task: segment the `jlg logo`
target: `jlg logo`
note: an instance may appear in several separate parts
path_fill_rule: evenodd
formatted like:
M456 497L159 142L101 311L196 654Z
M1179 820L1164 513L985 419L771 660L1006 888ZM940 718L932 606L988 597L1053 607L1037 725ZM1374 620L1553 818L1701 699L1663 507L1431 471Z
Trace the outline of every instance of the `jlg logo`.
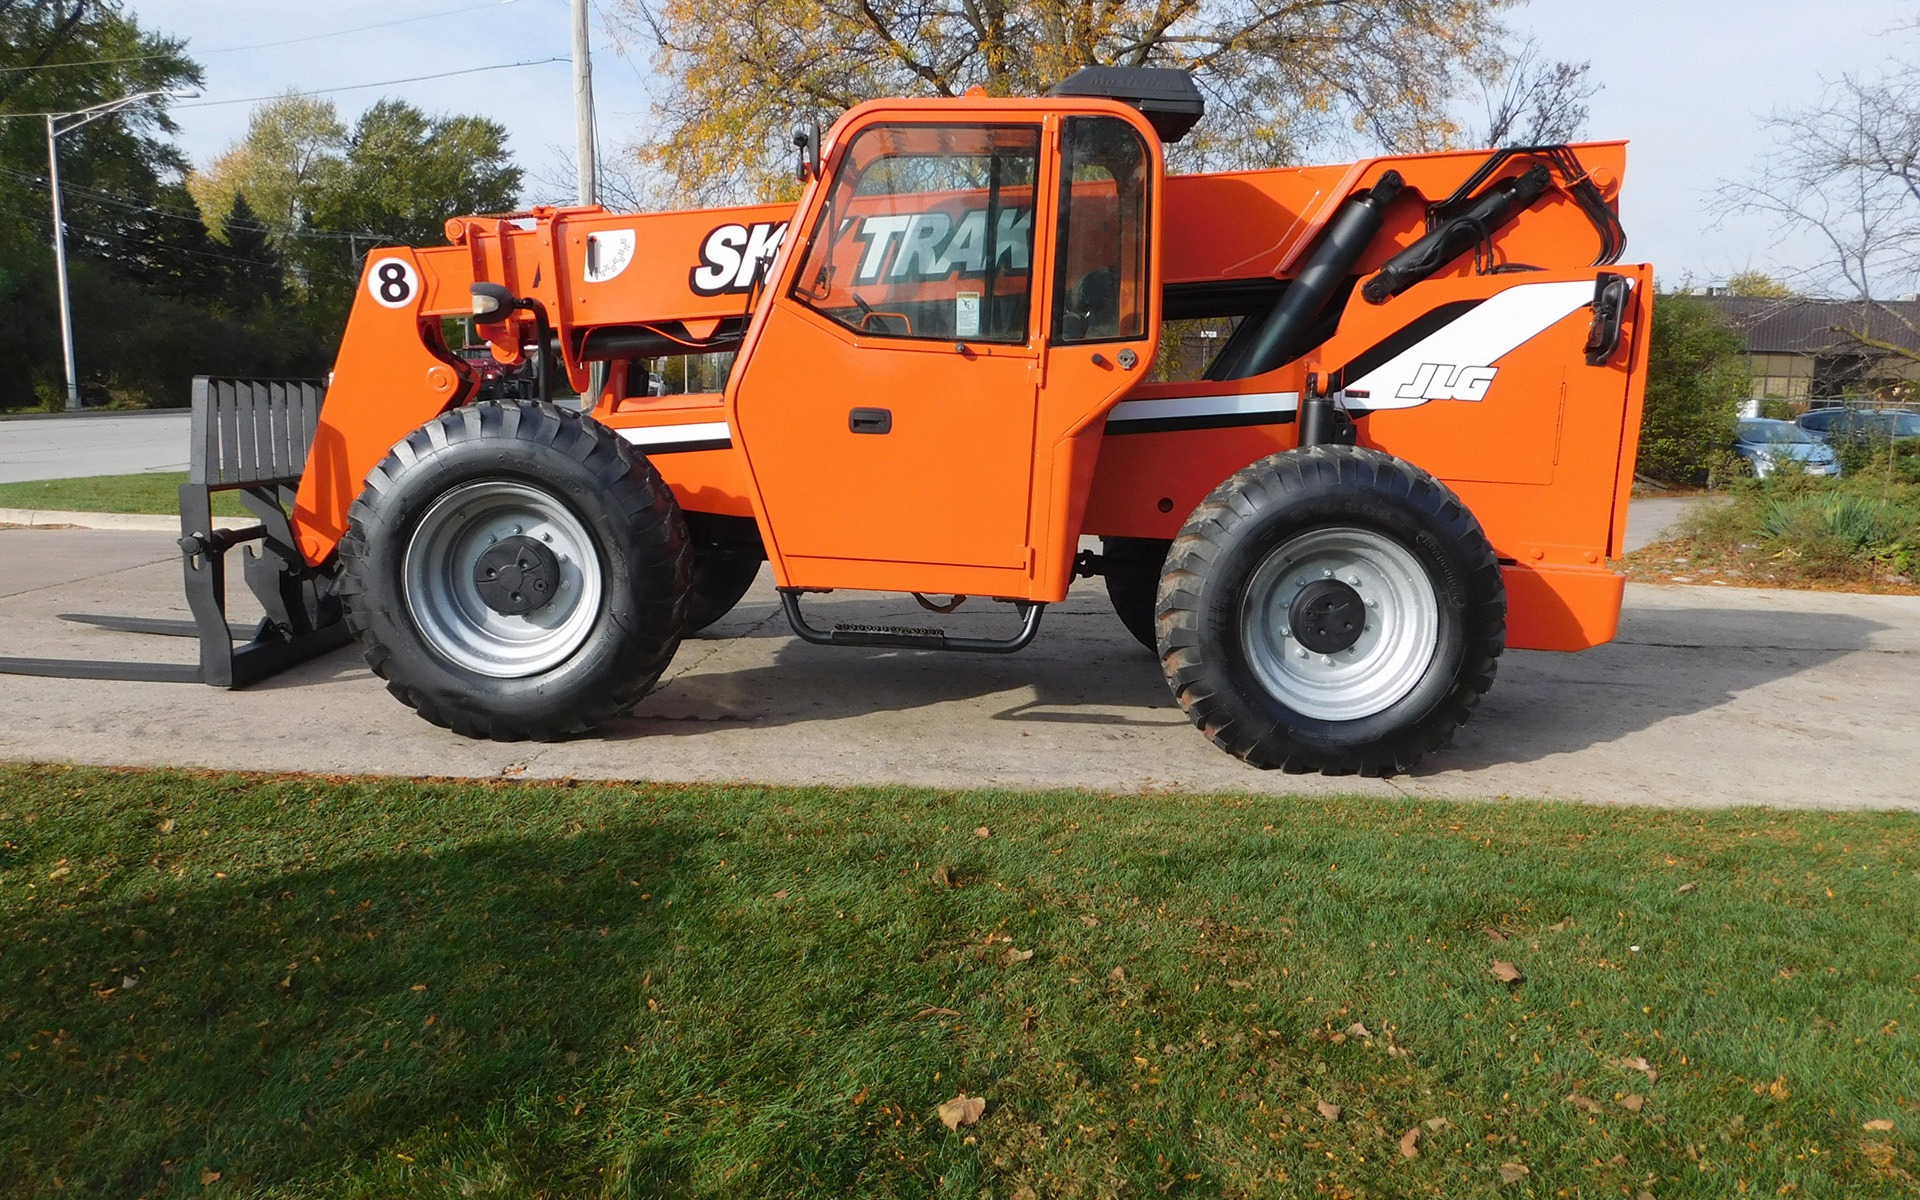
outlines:
M1401 386L1395 393L1396 398L1406 400L1448 400L1482 402L1497 374L1497 368L1484 366L1459 366L1451 364L1421 363L1412 381Z
M777 253L787 228L786 222L758 223L750 227L738 224L723 225L709 232L701 247L701 263L691 271L690 285L695 293L704 296L746 292L751 289L756 273Z

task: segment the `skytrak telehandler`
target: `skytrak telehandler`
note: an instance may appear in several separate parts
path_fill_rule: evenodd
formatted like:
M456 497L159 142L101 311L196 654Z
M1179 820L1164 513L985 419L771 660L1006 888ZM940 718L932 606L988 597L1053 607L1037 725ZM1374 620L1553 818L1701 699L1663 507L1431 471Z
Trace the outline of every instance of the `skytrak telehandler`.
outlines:
M1209 739L1256 767L1384 774L1405 770L1467 720L1507 646L1576 651L1614 636L1624 585L1605 560L1621 548L1647 361L1651 268L1619 267L1622 143L1404 155L1342 165L1167 177L1162 152L1202 117L1201 95L1182 71L1086 68L1040 99L878 100L845 113L826 137L796 135L804 192L797 205L631 215L582 206L448 221L448 246L373 252L327 390L203 381L196 411L195 482L183 491L183 549L209 682L236 684L353 635L393 694L428 720L472 737L548 739L582 733L628 709L654 686L685 634L713 622L741 598L765 560L796 635L822 645L1007 653L1026 646L1077 576L1101 575L1124 626L1158 655L1175 699ZM807 595L839 588L1008 602L1013 630L1003 638L955 637L926 627L816 626L803 609ZM536 399L479 402L476 371L443 337L448 319L470 317L503 365L533 362ZM264 539L248 572L270 615L250 643L231 645L217 573L229 544ZM657 395L657 360L727 352L732 364L716 390ZM206 525L206 494L239 488L263 525L230 535ZM552 403L559 373L587 398L582 413Z

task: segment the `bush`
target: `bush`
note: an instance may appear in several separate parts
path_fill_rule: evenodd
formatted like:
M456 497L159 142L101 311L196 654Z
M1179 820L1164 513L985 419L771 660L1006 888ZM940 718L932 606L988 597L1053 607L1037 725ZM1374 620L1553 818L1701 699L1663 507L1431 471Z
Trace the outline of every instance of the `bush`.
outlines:
M1700 506L1677 531L1677 546L1663 547L1662 554L1683 551L1688 571L1736 571L1751 582L1789 584L1831 584L1870 583L1892 576L1910 580L1920 572L1920 482L1861 475L1836 479L1783 474L1763 479L1742 479L1731 484L1727 501ZM1920 464L1920 456L1906 456L1908 462Z
M1686 484L1716 481L1725 471L1717 471L1730 447L1740 406L1752 393L1741 338L1720 324L1712 309L1683 295L1663 294L1655 298L1652 321L1652 339L1639 453L1639 473L1664 482Z

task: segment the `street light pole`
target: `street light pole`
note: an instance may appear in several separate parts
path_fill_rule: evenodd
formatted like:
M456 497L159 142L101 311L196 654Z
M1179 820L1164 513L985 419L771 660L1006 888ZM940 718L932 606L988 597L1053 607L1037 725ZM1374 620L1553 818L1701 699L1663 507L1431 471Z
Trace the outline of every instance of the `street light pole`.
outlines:
M49 176L52 205L53 235L66 383L66 411L79 411L82 406L78 386L72 322L70 293L64 239L64 225L60 191L57 137L140 101L160 96L178 99L194 99L199 93L156 90L132 95L72 112L45 114L49 159Z
M65 409L70 412L80 410L81 404L77 383L77 373L72 326L68 276L64 240L64 227L60 190L55 114L47 114L46 119L49 159L49 173L52 202L53 239L59 300L66 385Z

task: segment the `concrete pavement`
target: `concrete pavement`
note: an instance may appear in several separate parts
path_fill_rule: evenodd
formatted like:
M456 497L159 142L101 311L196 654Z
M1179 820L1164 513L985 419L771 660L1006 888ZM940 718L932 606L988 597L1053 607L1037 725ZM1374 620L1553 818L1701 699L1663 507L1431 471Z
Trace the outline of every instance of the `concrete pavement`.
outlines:
M0 421L0 483L76 477L188 470L190 413L182 409L140 413L37 417Z
M1172 704L1155 663L1117 624L1097 581L1084 581L1048 615L1034 646L1008 657L815 648L790 636L765 573L748 600L707 634L686 641L662 685L629 716L590 738L549 745L472 743L425 724L389 697L349 648L247 690L0 676L0 758L95 763L473 777L735 780L780 783L1400 794L1449 797L1532 796L1602 803L1920 808L1920 598L1632 585L1620 640L1582 655L1510 652L1475 721L1416 774L1387 782L1258 773L1211 748ZM57 621L61 611L184 616L177 561L164 533L0 529L0 643L12 654L191 660L192 642L112 633ZM921 620L889 602L827 595L808 601L818 620ZM968 606L948 626L971 632L1006 628L1012 615L998 606ZM237 626L254 611L243 590L233 606Z

